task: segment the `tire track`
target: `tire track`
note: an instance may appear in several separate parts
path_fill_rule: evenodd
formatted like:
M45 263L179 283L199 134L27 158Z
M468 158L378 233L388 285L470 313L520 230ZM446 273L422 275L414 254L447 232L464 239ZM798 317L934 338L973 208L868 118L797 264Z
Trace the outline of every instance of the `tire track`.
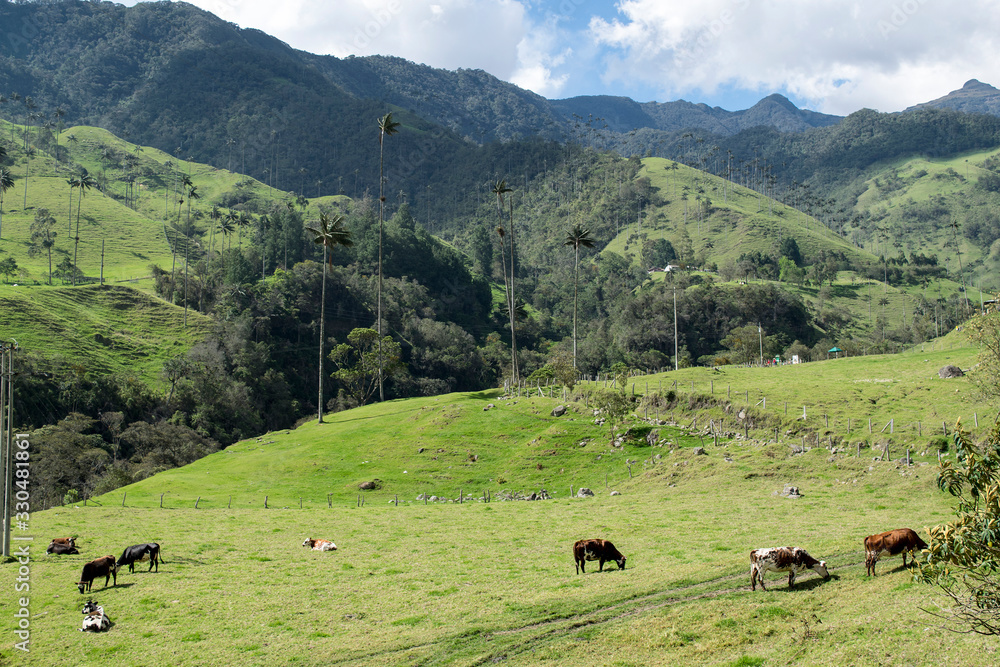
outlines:
M527 652L537 647L585 627L602 625L637 616L659 609L705 599L710 599L742 591L749 592L749 574L741 572L721 576L623 600L607 605L558 618L554 618L507 629L476 634L463 642L461 634L452 635L435 641L377 650L332 661L328 665L356 664L360 661L382 661L383 665L394 656L416 651L433 650L433 654L409 664L424 665L453 661L461 651L461 644L479 640L489 642L495 638L515 637L521 633L541 632L512 642L486 655L468 658L466 664L471 667L495 663ZM830 569L839 571L845 568L859 567L864 564L863 552L854 552L830 555L827 560L840 562L835 568L831 565ZM742 580L747 583L691 594L694 589L710 587L737 581Z

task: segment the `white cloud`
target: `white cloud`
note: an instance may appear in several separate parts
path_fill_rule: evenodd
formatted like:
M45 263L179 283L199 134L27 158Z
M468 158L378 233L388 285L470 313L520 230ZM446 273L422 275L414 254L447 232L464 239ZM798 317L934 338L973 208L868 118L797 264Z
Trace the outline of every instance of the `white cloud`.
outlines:
M618 4L619 16L613 19L592 18L589 28L593 39L608 48L603 76L606 84L624 85L637 79L655 87L663 100L694 91L711 93L722 87L763 91L785 90L826 112L845 114L864 106L892 111L942 95L974 77L997 83L1000 78L1000 65L994 57L1000 25L1000 6L988 0L968 0L961 5L920 0L873 0L865 3L836 0L702 0L697 3L665 3L660 0L624 0Z
M257 28L286 42L295 48L318 54L329 54L339 57L381 54L398 56L416 62L447 69L482 69L508 81L522 65L519 60L519 45L528 33L530 25L524 4L517 0L341 0L335 3L321 0L284 0L279 3L263 0L190 0L196 5L242 27Z

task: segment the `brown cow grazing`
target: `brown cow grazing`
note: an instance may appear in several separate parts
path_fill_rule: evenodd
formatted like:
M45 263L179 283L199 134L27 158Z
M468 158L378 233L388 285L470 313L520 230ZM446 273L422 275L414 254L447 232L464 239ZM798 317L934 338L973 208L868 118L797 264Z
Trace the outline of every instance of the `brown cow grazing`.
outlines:
M605 562L615 561L621 570L625 569L626 557L620 553L610 541L602 539L588 539L575 542L573 552L576 564L577 573L585 572L585 561L599 561L599 571L603 571L603 566Z
M866 573L875 576L875 565L881 557L890 557L902 554L904 568L906 564L906 554L910 553L915 564L917 551L924 549L928 546L913 529L903 528L869 536L864 539L864 544L866 556Z
M750 555L751 566L750 573L752 589L754 591L758 580L761 585L762 589L766 591L763 575L767 571L784 572L789 572L788 587L793 587L796 573L811 569L825 579L830 578L825 561L819 561L812 557L803 549L796 547L778 547L751 550Z
M313 550L322 551L328 551L337 550L337 546L332 541L324 539L314 539L310 538L305 540L302 546L307 547Z
M89 592L94 579L103 575L106 577L105 586L106 588L109 580L114 576L114 585L116 585L118 566L113 555L108 555L103 557L99 558L85 564L82 571L81 578L77 585L80 593Z

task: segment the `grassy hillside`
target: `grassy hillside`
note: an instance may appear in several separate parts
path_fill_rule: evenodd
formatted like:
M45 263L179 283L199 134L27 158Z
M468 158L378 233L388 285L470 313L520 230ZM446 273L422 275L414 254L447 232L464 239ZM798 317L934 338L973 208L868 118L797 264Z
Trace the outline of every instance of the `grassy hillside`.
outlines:
M135 375L154 385L161 384L160 371L165 359L183 354L189 347L203 338L211 324L210 319L192 310L188 310L186 326L184 310L128 286L37 287L33 288L0 286L0 340L15 339L24 351L99 374L124 373Z
M559 419L548 414L556 399L501 400L492 395L472 394L401 401L335 414L328 423L267 435L129 487L124 509L118 491L82 507L56 508L30 516L32 650L25 665L71 660L76 664L252 664L593 665L938 664L993 665L997 659L995 641L944 632L921 609L941 600L930 587L914 584L897 559L882 562L874 580L864 575L862 538L874 532L907 525L919 530L950 518L951 500L936 490L933 458L920 456L912 466L818 448L796 455L787 445L707 440L705 457L694 454L694 440L665 427L663 447L609 447L606 428L595 425L581 405ZM938 384L928 378L940 355L971 355L968 347L889 358L848 359L724 376L735 388L744 377L781 399L780 389L809 397L832 416L871 401L880 409L919 411L921 419L967 408L965 379ZM92 594L116 623L106 635L77 633L82 602L74 584L85 561L149 539L162 543L165 560L158 573L122 573L115 588L96 583ZM769 591L749 591L747 553L751 548L796 544L828 562L832 576L825 581L807 572L790 591L781 575L768 576ZM629 557L625 571L575 573L570 548L576 538L609 538ZM417 502L421 491L455 499L460 488L476 497L485 489L536 489L542 485L556 496L545 502ZM77 535L83 554L59 558L40 555L50 536ZM320 555L299 546L307 536L334 539L340 550ZM359 508L357 483L378 478L384 485ZM594 498L569 498L569 484L593 487ZM0 568L0 585L14 587L15 564ZM786 484L798 486L804 497L793 500L779 496ZM699 382L695 369L671 377ZM15 659L9 643L0 654ZM13 616L0 623L9 634ZM630 479L625 459L635 461Z
M1000 288L996 279L999 257L990 243L996 233L993 213L999 200L992 184L981 187L981 180L995 178L997 151L993 149L942 158L921 157L899 160L878 170L861 184L853 212L863 216L845 233L873 253L894 256L903 250L907 253L937 254L954 280L958 282L960 260L969 287L980 286L993 290Z
M741 254L754 251L770 254L776 252L781 238L790 236L795 238L804 256L811 256L821 249L840 252L857 261L874 261L874 256L855 247L813 218L747 188L730 183L719 177L663 158L645 158L639 176L648 178L666 204L659 206L651 206L645 209L641 228L642 240L665 238L681 253L687 236L697 259L696 264L712 263L720 266L727 262L735 262ZM638 223L633 219L606 249L624 255L631 252L637 262L641 249ZM707 206L709 213L705 214L702 209Z
M152 263L169 268L176 259L167 238L170 223L184 224L190 217L196 227L195 240L203 252L209 247L211 222L206 216L213 206L239 198L270 202L285 201L289 196L252 179L232 172L180 159L153 148L134 145L96 127L68 127L59 136L59 159L37 147L43 144L32 135L37 154L29 160L21 147L21 127L0 120L0 137L16 136L7 149L15 184L4 196L2 236L0 240L0 258L13 257L22 270L14 281L22 285L48 283L48 256L44 253L31 257L27 254L31 225L38 209L47 209L57 222L52 257L53 268L66 257L72 260L76 252L79 269L91 280L99 279L102 269L106 283L147 280ZM85 191L81 204L78 189L71 188L67 180L84 168L100 185ZM126 178L134 175L136 196L126 205ZM198 198L189 200L182 183L185 176L196 186ZM80 241L78 248L74 242L78 216ZM135 166L127 168L125 157L136 160ZM25 176L27 175L27 196L25 200Z

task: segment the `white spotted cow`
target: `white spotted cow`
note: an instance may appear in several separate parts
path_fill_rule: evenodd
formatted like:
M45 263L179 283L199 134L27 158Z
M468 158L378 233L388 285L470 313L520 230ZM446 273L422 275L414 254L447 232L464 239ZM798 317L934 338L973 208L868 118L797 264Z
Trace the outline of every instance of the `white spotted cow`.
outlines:
M109 617L104 612L103 607L98 605L89 599L82 609L84 617L80 631L91 632L100 632L108 630L111 624Z
M310 538L305 540L302 545L303 547L307 547L313 550L321 551L330 551L337 550L337 546L332 541L324 539L314 539Z
M752 590L755 590L756 584L759 579L762 589L766 591L763 574L767 572L789 572L788 587L792 587L797 573L811 569L825 579L829 578L826 562L817 560L809 555L804 549L797 547L776 547L751 550L750 555L751 566L750 571Z

